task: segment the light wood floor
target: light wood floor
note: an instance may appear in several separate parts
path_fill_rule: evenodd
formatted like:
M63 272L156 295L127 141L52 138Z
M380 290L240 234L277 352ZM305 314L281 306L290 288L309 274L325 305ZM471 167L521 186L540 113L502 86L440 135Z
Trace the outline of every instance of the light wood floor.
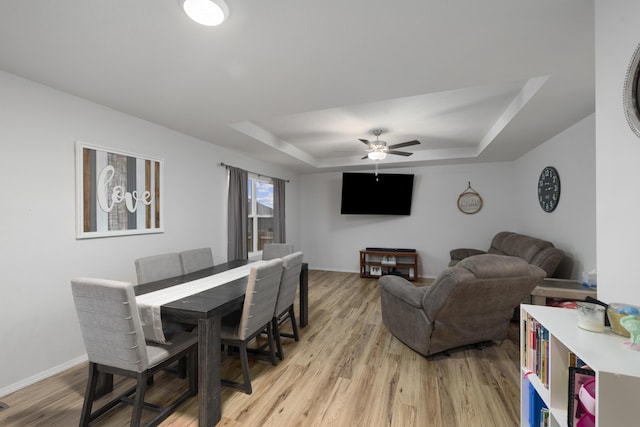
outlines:
M410 350L391 335L381 322L377 280L360 278L358 274L317 271L309 271L310 314L308 327L301 329L301 341L285 340L285 360L276 366L260 361L252 361L253 394L249 395L229 389L223 389L221 426L417 426L470 426L513 427L519 424L518 334L517 324L513 323L508 338L500 345L489 345L480 350L473 348L427 359ZM0 411L0 426L77 426L86 383L86 363L0 399L11 407ZM155 384L148 391L148 401L162 404L169 393L171 399L184 389L184 382L166 373L156 375ZM197 397L190 399L161 425L166 426L197 426ZM126 426L129 422L131 407L121 406L96 422L95 426ZM230 357L222 363L222 378L240 379L239 361ZM120 388L131 384L126 380L115 384Z

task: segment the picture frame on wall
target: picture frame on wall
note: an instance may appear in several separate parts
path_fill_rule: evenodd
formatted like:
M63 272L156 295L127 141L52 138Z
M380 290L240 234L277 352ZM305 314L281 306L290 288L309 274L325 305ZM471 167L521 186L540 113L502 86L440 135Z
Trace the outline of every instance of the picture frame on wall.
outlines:
M582 419L582 426L586 422L586 418L594 418L595 412L595 398L591 398L585 388L595 381L595 373L592 369L585 368L569 367L568 401L567 424L570 427L577 427Z
M163 159L116 150L77 141L76 149L76 238L80 239L154 233L164 233L163 192L163 183L164 165Z

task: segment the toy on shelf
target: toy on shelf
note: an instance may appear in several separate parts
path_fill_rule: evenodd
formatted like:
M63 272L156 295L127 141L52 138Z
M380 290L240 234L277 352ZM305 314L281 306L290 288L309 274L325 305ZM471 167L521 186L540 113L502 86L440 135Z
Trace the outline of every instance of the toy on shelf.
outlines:
M630 340L622 344L636 351L640 351L640 316L630 315L632 316L627 316L620 319L621 324L630 334Z
M607 316L610 322L611 331L615 333L626 337L630 337L629 332L620 324L620 319L627 316L640 316L640 307L635 306L627 304L617 303L610 303L607 308Z

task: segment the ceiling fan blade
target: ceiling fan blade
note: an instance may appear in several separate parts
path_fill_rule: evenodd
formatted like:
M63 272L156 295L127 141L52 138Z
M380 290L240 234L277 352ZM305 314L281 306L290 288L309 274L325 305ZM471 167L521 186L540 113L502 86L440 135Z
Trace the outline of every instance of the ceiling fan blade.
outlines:
M359 141L360 141L367 145L370 145L370 141L369 141L365 139L359 139Z
M390 149L392 149L406 147L415 145L419 145L421 143L417 140L414 140L405 142L402 143L394 144L388 147Z
M405 156L410 156L414 153L409 152L405 152L401 151L390 150L389 152L388 150L388 154L391 154Z

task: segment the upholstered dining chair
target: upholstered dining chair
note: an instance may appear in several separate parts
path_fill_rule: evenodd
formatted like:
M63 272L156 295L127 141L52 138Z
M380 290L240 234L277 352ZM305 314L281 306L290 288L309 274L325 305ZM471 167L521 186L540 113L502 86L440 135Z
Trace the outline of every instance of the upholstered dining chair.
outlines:
M249 342L266 329L268 335L269 353L272 365L276 364L272 324L273 315L275 308L281 277L283 260L278 258L273 260L265 261L250 270L243 307L242 309L222 318L221 325L221 343L227 347L238 347L243 375L243 384L227 380L222 380L223 385L242 390L247 394L252 394L251 378L249 370L247 346Z
M183 275L183 268L180 255L177 253L168 253L140 258L135 260L135 265L138 285L179 276ZM175 331L189 331L193 329L193 325L187 325L176 322L163 323L163 328L166 333L171 333ZM185 378L187 367L185 358L182 358L175 369L172 367L166 370L174 372L181 378Z
M179 253L167 253L163 254L140 258L135 260L135 265L138 284L142 284L178 276L183 274Z
M278 296L272 322L277 349L278 356L280 360L284 360L284 355L281 341L281 337L293 338L296 341L300 340L294 310L294 303L298 287L303 257L303 253L299 251L283 257L283 266ZM288 318L291 322L293 334L288 334L280 332L280 325L286 321Z
M212 267L214 266L214 262L211 248L207 247L195 249L186 250L179 253L183 274L188 274L197 271Z
M159 413L146 425L157 425L174 411L176 407L197 392L197 382L195 378L195 357L197 357L197 335L182 332L167 337L171 343L165 345L145 342L132 284L125 282L88 278L76 278L71 281L72 292L83 338L89 361L89 374L81 416L80 425L85 426L121 403L133 404L131 426L140 426L143 408L155 410ZM144 397L149 378L160 369L182 357L189 357L189 388L166 407L145 404ZM136 385L92 413L99 373L122 375L136 379Z
M262 259L265 260L269 260L277 258L281 258L285 256L294 252L294 247L292 244L280 243L268 243L263 246Z

